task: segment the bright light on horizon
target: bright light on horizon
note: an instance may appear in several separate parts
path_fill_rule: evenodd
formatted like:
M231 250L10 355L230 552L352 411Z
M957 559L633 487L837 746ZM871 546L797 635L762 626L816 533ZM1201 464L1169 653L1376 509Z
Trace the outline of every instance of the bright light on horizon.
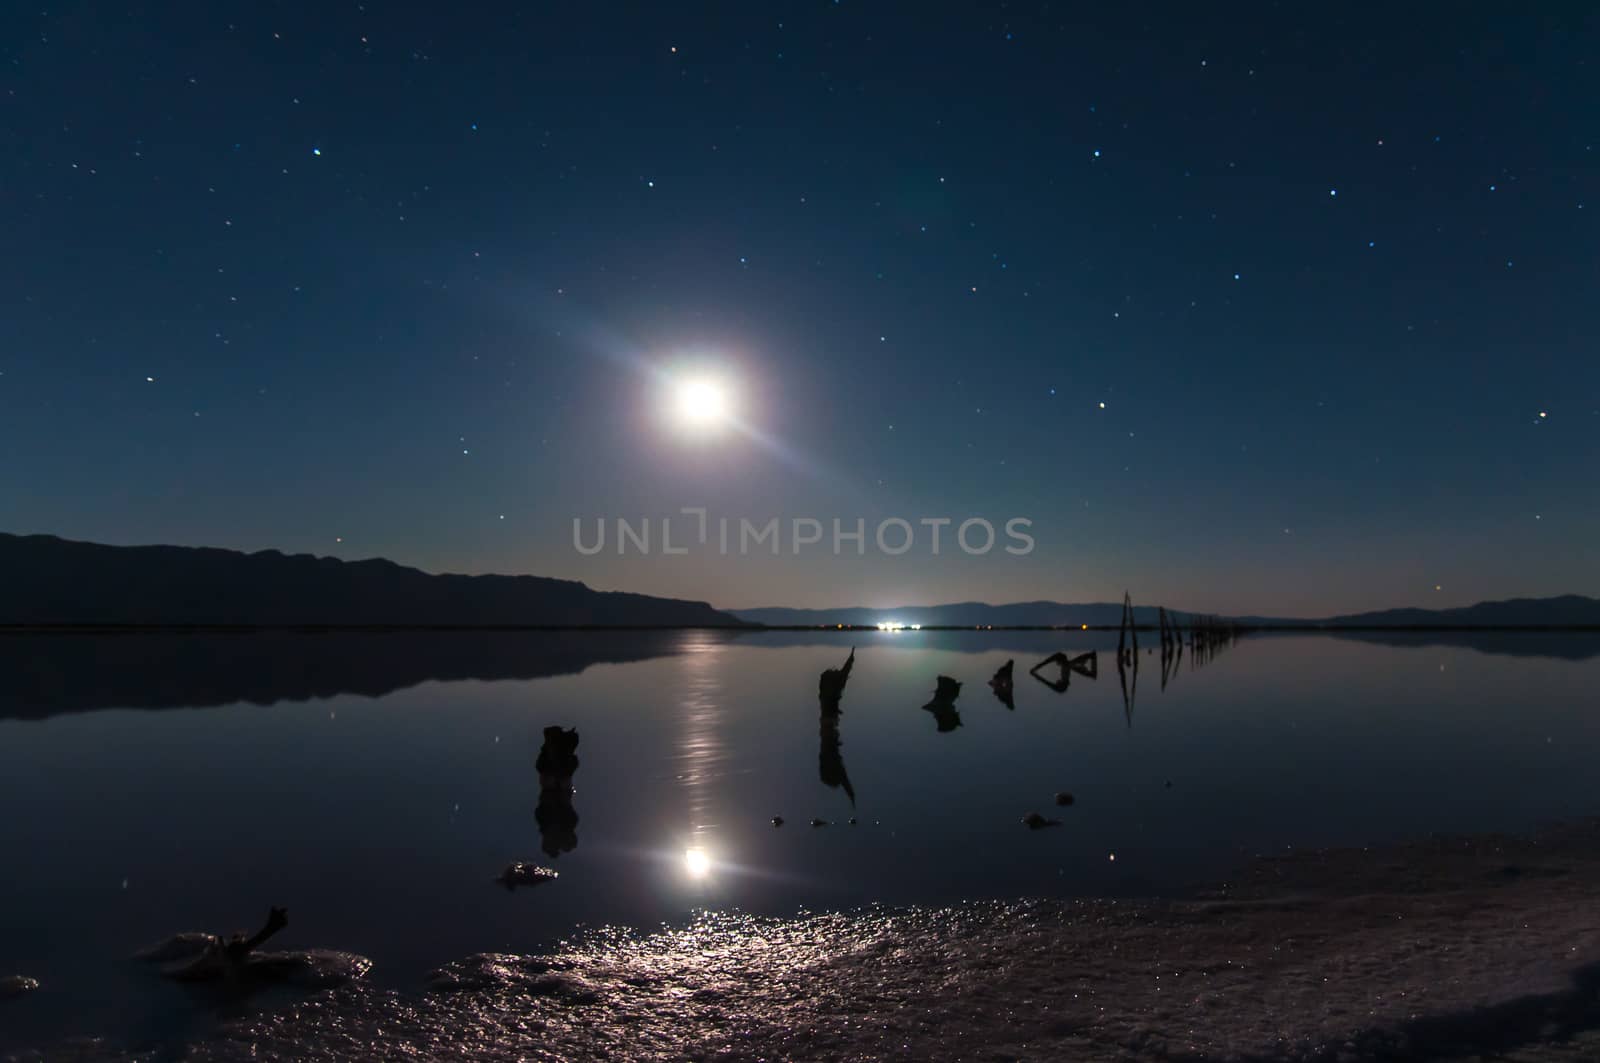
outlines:
M711 865L709 855L701 848L690 848L685 851L685 867L690 877L698 879L703 878L709 873Z

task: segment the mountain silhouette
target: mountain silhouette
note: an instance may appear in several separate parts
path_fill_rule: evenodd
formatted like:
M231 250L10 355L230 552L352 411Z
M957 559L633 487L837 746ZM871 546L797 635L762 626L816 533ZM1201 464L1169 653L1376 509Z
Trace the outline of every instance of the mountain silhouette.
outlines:
M741 625L741 620L701 602L592 590L580 582L531 576L433 575L383 559L350 561L270 550L250 554L225 549L166 546L119 547L37 535L0 535L0 625L303 626L665 627Z
M1480 602L1472 606L1444 609L1400 608L1334 617L1323 622L1331 626L1370 626L1391 627L1424 626L1487 627L1498 626L1546 626L1559 627L1600 626L1600 600L1578 595L1564 595L1545 598L1523 598Z
M1122 618L1122 603L1067 603L1048 600L1003 604L972 602L890 608L847 607L834 609L755 608L730 610L739 619L764 625L794 627L870 626L888 621L932 627L1091 627L1116 627ZM1392 628L1600 627L1600 600L1577 595L1481 602L1467 607L1441 609L1401 608L1317 619L1253 616L1225 617L1245 627ZM1136 624L1156 626L1157 605L1134 607ZM1169 616L1186 624L1192 614L1168 609Z
M965 602L928 606L908 606L896 608L847 607L835 609L798 609L775 607L729 610L741 620L773 626L870 626L889 621L933 627L968 627L992 625L1009 627L1116 626L1122 617L1123 603L1064 603L1052 601L1034 601L998 605L979 602ZM1141 624L1156 624L1157 606L1135 607L1136 621Z

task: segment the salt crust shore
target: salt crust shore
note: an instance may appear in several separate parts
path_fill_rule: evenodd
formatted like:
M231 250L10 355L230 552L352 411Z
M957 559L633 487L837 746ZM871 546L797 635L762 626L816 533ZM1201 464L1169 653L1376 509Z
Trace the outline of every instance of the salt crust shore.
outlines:
M397 993L353 983L280 1010L226 1023L186 1051L127 1055L95 1041L60 1047L38 1059L431 1059L486 1060L694 1059L1141 1060L1233 1061L1422 1059L1600 1060L1600 824L1587 822L1520 838L1482 836L1256 861L1238 880L1184 901L1031 901L818 915L782 921L709 914L687 927L646 934L601 929L540 957L482 955L451 964L421 993Z

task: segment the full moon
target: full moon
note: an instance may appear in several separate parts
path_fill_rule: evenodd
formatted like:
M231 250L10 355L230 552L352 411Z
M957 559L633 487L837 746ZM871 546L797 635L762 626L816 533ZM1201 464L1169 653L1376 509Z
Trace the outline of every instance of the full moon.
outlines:
M709 375L696 375L674 380L671 386L671 408L675 420L680 427L697 434L708 434L724 427L731 421L733 410L731 390L726 381L718 377Z

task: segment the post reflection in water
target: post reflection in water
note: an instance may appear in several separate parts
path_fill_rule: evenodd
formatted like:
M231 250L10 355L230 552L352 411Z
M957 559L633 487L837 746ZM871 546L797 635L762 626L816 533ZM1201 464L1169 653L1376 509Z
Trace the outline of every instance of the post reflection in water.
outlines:
M855 651L853 647L842 667L826 669L819 678L819 739L819 779L829 788L842 788L854 809L856 796L843 762L839 725L842 696L855 662Z
M118 962L130 949L252 910L239 885L248 876L299 917L287 947L337 946L370 958L380 992L413 989L453 958L560 939L578 927L651 927L733 909L761 916L1036 896L1157 895L1235 876L1241 854L1521 829L1593 813L1600 641L1593 633L1416 632L1258 635L1237 644L1186 623L1168 639L1167 691L1159 690L1161 645L1141 631L1139 726L1127 731L1120 682L1094 682L1116 633L1008 632L830 633L815 630L681 633L0 634L0 807L31 812L0 817L0 852L27 855L0 875L0 974L29 974L48 988L24 1002L0 1002L0 1059L23 1014L46 1024L144 1023L148 972ZM1015 672L1071 681L1069 693L1016 674L1014 714L955 682L984 683L1013 658ZM513 896L488 884L498 867L533 860L561 873ZM1066 821L1056 830L1029 832L1017 819L1031 809ZM371 890L373 867L406 869L383 890ZM936 722L959 706L963 725L939 734Z
M547 726L543 733L543 743L536 762L540 785L540 795L535 814L544 853L552 859L576 849L578 842L577 829L579 818L573 804L573 778L579 765L579 759L575 754L580 740L576 729L565 729L559 726Z

